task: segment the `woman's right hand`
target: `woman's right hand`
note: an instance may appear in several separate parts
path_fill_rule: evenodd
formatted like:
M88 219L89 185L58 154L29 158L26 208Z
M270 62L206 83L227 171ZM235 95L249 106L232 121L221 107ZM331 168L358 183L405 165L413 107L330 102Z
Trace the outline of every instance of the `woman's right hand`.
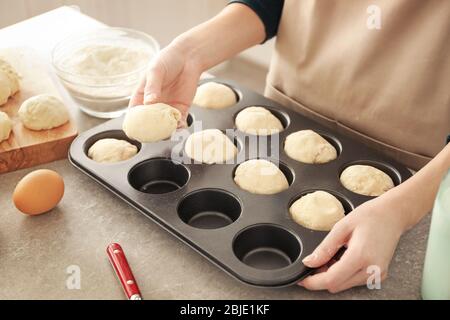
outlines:
M134 93L130 101L130 106L155 103L160 102L168 104L178 109L182 114L182 120L179 126L185 126L189 107L194 97L199 79L202 72L230 58L240 52L263 41L265 37L265 30L264 25L256 13L246 5L238 3L233 3L226 6L218 15L211 19L177 37L173 42L159 53L150 63L146 76Z
M180 122L180 127L186 126L186 121L189 107L194 97L199 79L202 72L201 67L196 63L195 59L191 58L177 43L172 43L151 60L146 74L133 94L129 105L132 106L162 102L170 105L178 109L182 115Z

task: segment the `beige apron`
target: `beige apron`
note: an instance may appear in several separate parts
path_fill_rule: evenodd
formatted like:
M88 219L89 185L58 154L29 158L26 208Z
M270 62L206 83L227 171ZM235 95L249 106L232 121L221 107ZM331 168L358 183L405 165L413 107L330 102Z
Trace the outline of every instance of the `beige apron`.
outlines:
M414 169L420 168L441 150L450 131L450 0L286 0L284 7L266 88L267 96L339 132L353 136ZM380 9L381 29L373 29L374 24L367 24L368 19L373 22L373 9L375 4Z

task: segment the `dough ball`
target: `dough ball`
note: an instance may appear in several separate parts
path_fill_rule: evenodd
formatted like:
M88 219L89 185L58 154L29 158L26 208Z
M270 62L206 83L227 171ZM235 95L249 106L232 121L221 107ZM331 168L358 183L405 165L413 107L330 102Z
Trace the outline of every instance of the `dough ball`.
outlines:
M235 92L229 87L223 84L218 83L214 82L208 82L199 86L193 101L194 104L204 108L219 109L226 108L231 106L237 103L237 98Z
M344 187L351 191L362 195L373 196L378 196L394 187L394 183L390 176L378 169L367 165L353 165L346 168L342 173L340 177L340 180Z
M142 142L154 142L163 140L169 138L177 128L178 122L181 118L181 113L176 109L164 103L157 103L150 105L141 105L129 109L125 116L123 123L123 130L129 138Z
M134 145L125 140L120 140L111 138L107 138L96 141L89 149L88 152L88 156L93 160L100 163L113 163L123 161L131 158L138 153L138 148Z
M0 142L4 140L8 139L9 136L12 129L12 122L9 117L5 112L1 112L0 110Z
M283 126L279 119L273 115L270 111L263 107L258 107L255 106L246 108L237 114L235 122L236 126L240 131L250 134L267 135L277 133L283 130Z
M292 217L295 222L309 229L320 231L330 231L337 222L345 216L345 211L341 202L336 197L329 193L324 191L315 191L315 192L307 194L303 196L292 204L289 210Z
M286 139L284 149L288 156L293 159L304 163L315 164L320 164L329 162L337 158L337 150L325 139L322 136L311 130L302 130L291 134Z
M20 77L19 75L11 65L6 61L0 58L0 73L5 74L9 81L10 91L10 96L14 95L15 93L19 91L20 87L19 81Z
M0 106L6 103L11 95L11 88L9 79L6 75L6 74L0 71Z
M220 163L225 163L226 161L235 157L238 150L232 141L218 129L209 129L203 131L195 132L188 137L185 147L185 151L190 158L200 162L209 164Z
M249 192L256 194L264 194L266 195L275 194L287 189L289 185L288 181L283 173L276 165L269 161L258 159L252 159L254 160L249 160L239 165L236 170L234 180L239 187Z
M32 130L45 130L54 128L62 125L69 121L69 114L63 102L54 96L46 94L42 94L28 99L21 105L18 112L20 119L25 127Z

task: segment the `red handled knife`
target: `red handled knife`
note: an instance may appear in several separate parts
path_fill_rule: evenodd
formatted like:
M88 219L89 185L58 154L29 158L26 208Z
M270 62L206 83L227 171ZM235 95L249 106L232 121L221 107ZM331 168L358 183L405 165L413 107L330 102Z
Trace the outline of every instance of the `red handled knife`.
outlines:
M127 260L124 252L122 248L119 244L115 243L111 243L107 248L107 252L109 259L122 286L126 295L129 300L143 300L138 286L132 272Z

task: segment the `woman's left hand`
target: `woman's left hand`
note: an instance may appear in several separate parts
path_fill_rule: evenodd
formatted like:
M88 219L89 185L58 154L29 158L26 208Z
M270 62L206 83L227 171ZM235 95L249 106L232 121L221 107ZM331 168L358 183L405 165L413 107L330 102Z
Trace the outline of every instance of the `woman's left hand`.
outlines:
M335 254L343 247L347 247L346 251L339 260L329 267L322 267L323 271L309 276L298 284L310 290L327 290L332 293L343 291L352 287L366 284L369 276L368 267L376 265L381 273L381 281L386 278L389 265L401 235L405 229L405 224L400 203L394 195L397 190L393 189L383 195L361 205L338 222L314 252L303 260L304 265L313 268L318 268L330 262Z

